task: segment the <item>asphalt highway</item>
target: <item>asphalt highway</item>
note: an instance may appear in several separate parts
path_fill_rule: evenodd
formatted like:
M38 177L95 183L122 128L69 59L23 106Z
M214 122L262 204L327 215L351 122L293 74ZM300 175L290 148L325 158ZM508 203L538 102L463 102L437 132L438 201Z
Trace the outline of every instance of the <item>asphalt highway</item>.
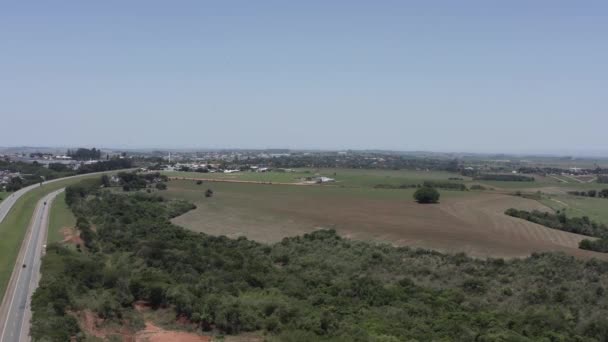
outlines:
M37 287L40 279L40 269L41 259L46 241L46 236L48 227L50 207L53 200L64 189L60 189L49 194L43 197L37 204L29 231L23 246L25 253L18 260L20 267L18 267L15 283L7 289L7 310L4 322L0 322L0 342L12 342L29 341L29 335L31 312L30 308L31 298L33 293Z
M43 247L46 243L46 237L48 225L48 216L51 203L58 193L65 189L60 189L44 196L38 203L17 259L17 263L12 273L10 281L4 294L0 293L2 300L0 304L0 342L29 341L29 333L31 313L30 304L31 297L37 286L40 278L40 266ZM18 199L27 192L41 186L39 183L19 190L5 198L0 204L0 222L2 222ZM56 179L44 182L43 185L72 178L78 178L98 174L103 174L108 172L98 172ZM132 169L109 171L110 172L128 171Z

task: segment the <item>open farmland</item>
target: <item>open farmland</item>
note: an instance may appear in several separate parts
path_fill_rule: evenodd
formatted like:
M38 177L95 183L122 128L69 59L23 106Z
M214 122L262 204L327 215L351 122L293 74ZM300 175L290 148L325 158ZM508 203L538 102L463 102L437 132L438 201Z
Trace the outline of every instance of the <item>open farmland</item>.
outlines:
M576 247L583 236L554 230L504 215L507 208L551 210L537 201L502 194L454 191L442 191L441 203L437 205L420 205L411 200L414 189L402 190L374 189L367 187L311 186L290 186L231 183L205 183L198 185L192 180L176 180L170 182L166 197L185 199L195 203L198 208L174 219L175 223L196 231L232 237L243 236L262 242L276 242L287 236L295 236L321 228L334 228L342 235L350 238L433 249L446 252L464 252L473 256L523 257L539 251L561 251L578 256L591 256L604 257L600 254L580 250ZM210 187L215 193L212 198L205 198L204 191Z
M395 185L396 186L404 184L419 184L426 180L443 181L447 181L451 178L461 178L465 181L470 181L471 177L464 177L456 173L437 171L388 170L372 169L311 169L294 169L293 172L254 172L218 173L180 172L161 172L170 177L218 180L239 181L269 183L301 183L306 177L323 176L332 178L336 180L336 185L351 187L372 187L379 184Z
M212 180L234 182L277 183L285 183L296 184L301 183L306 177L323 176L335 179L334 185L346 187L373 187L377 185L385 185L394 186L420 184L426 181L436 181L462 183L469 187L474 184L480 184L486 187L500 192L529 191L555 192L564 193L570 190L588 190L598 188L598 184L594 182L581 182L562 176L553 176L530 175L536 179L532 182L476 180L456 173L441 171L387 170L379 169L310 169L295 169L291 172L258 172L210 173L167 171L161 172L170 177L179 178Z
M591 219L608 225L608 199L604 198L595 198L570 195L561 193L559 194L544 196L541 202L554 210L565 210L566 214L573 217L587 216Z

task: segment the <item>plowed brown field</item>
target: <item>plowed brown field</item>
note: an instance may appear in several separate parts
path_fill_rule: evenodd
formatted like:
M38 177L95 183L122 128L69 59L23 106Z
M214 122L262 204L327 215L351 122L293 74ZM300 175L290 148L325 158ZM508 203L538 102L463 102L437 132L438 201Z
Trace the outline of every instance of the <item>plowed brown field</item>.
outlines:
M443 191L441 203L433 205L421 205L412 201L410 190L375 190L365 191L334 188L302 187L287 187L246 184L213 184L215 195L207 200L202 194L206 187L198 187L187 181L172 181L167 193L169 197L183 198L195 202L198 208L174 219L174 223L193 230L215 235L234 237L242 235L261 242L276 242L287 236L299 235L321 228L332 228L348 238L389 243L394 245L427 248L445 252L463 252L476 257L525 257L535 252L550 251L561 251L579 257L591 257L606 258L604 254L577 249L578 242L586 237L552 229L505 215L504 211L509 208L551 210L536 201L504 194Z

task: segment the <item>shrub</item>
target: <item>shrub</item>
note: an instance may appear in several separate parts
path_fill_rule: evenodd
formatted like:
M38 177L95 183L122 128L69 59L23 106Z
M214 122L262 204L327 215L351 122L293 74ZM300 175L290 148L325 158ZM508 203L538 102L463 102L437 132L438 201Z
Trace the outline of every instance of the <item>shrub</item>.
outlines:
M415 200L419 203L436 203L438 202L440 197L440 193L435 189L430 187L423 187L419 189L413 194Z
M589 250L604 253L608 253L608 239L604 238L604 239L591 240L587 239L580 241L579 246L580 249Z

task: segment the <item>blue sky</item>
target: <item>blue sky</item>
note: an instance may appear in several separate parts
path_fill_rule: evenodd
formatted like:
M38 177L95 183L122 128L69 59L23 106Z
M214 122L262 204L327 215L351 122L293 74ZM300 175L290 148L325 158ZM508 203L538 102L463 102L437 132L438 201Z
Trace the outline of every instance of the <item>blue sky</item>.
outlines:
M354 149L378 148L383 149L487 152L608 152L608 95L608 3L600 1L478 1L77 1L16 2L0 4L0 146L71 146L245 148L285 147L289 148Z

